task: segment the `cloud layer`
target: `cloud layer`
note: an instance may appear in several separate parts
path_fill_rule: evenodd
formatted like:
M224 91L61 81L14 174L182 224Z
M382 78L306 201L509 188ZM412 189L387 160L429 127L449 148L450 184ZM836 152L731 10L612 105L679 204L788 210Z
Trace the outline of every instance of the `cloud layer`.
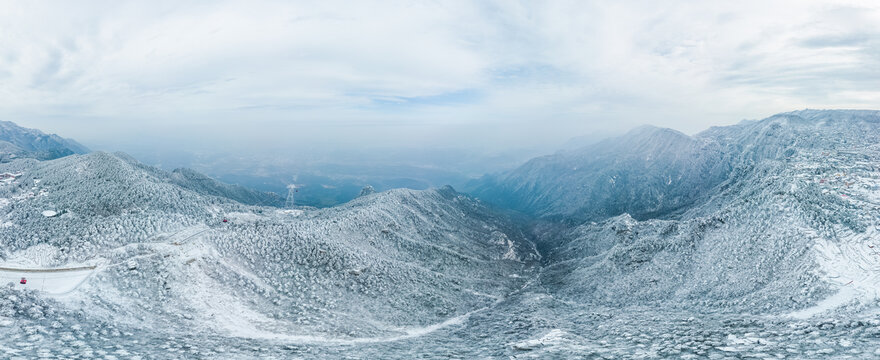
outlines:
M375 143L409 145L429 143L458 145L480 143L489 146L528 146L563 142L569 137L596 131L618 131L647 122L688 132L800 108L880 108L880 7L872 1L798 1L715 2L590 1L383 1L75 2L0 2L0 118L99 143L112 139L134 141L144 134L174 141L197 137L209 144L232 143L246 147L285 143L351 145Z

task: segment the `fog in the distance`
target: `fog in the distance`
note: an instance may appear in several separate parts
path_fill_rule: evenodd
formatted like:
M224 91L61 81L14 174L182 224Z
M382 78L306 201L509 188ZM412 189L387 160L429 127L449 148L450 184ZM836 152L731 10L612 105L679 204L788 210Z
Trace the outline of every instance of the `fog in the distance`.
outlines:
M479 175L509 169L532 157L626 131L643 123L669 127L691 134L714 125L725 125L801 108L873 108L880 100L876 87L880 64L877 4L870 2L786 1L719 4L566 1L549 3L473 2L220 2L200 3L154 2L94 2L71 4L25 2L0 4L0 119L74 138L94 149L126 152L145 162L167 168L189 166L227 181L283 192L287 183L309 183L343 200L368 182L380 189L401 186L419 188L447 183L459 184ZM314 205L333 203L326 197Z

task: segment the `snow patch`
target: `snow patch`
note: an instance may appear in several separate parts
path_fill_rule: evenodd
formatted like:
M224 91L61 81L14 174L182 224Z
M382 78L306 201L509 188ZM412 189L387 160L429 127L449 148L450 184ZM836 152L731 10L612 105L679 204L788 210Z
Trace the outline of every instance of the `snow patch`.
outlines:
M6 261L0 262L0 267L23 268L43 268L55 266L60 255L60 250L54 246L42 243L27 248L23 250L16 251L9 256Z
M556 345L564 341L564 338L568 333L559 329L552 329L552 330L540 338L527 340L513 344L513 347L518 350L530 350L550 345Z
M278 213L283 215L285 216L296 217L301 215L304 214L304 210L294 209L282 209L277 211Z
M821 301L815 306L791 313L789 316L800 319L809 318L854 302L868 303L880 298L880 248L870 239L877 239L876 229L871 228L864 234L859 234L848 237L841 243L837 243L824 239L818 239L814 248L815 256L824 280L835 285L838 289L837 293Z
M51 272L37 272L0 269L0 284L13 283L16 288L37 290L52 295L62 295L67 294L75 290L84 282L85 282L94 271L93 269L83 269L67 271ZM27 280L25 284L19 283L22 278Z
M80 264L65 264L59 267L58 260L61 254L57 247L46 244L39 244L11 254L6 261L0 263L0 285L12 282L17 288L39 290L51 295L60 295L69 293L77 288L93 273L95 269L81 269L88 265ZM70 270L46 272L46 269L81 268L74 270ZM26 284L19 284L22 278L27 279Z
M237 212L231 212L226 214L226 218L230 221L247 222L255 222L260 220L261 216L253 213Z

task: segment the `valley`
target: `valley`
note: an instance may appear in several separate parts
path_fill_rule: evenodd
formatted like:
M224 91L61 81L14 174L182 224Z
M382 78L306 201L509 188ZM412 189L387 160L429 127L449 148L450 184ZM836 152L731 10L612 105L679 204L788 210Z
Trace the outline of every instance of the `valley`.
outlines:
M191 170L167 171L145 165L126 155L95 152L46 160L22 158L0 163L0 174L9 174L0 185L0 278L13 281L0 289L0 355L9 358L595 358L864 358L880 355L880 252L880 113L873 111L804 110L707 130L691 137L668 129L643 127L616 138L532 160L515 170L474 180L460 192L448 186L423 190L363 191L360 197L336 207L283 209L259 203L273 195L218 182ZM47 275L17 284L23 270L84 267L70 281L46 291Z

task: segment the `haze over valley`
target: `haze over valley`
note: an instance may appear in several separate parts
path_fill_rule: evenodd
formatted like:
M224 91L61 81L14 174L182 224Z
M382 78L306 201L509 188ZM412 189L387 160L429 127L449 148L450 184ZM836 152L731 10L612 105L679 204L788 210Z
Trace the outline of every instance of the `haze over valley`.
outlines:
M802 1L717 3L571 2L238 2L184 3L159 1L62 4L35 2L0 4L0 359L728 359L732 358L861 359L880 357L880 122L878 6L871 2Z

